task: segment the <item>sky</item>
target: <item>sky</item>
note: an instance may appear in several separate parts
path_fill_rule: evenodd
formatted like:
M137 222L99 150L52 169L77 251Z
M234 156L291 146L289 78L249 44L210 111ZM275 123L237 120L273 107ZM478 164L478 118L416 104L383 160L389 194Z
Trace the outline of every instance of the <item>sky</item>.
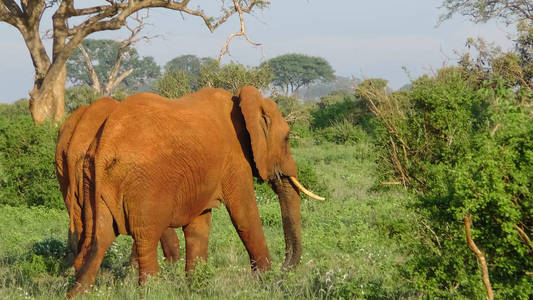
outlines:
M439 7L443 0L375 0L371 1L355 0L293 0L289 1L271 0L270 7L245 16L246 29L250 39L263 45L256 48L237 36L230 44L230 54L223 58L222 63L233 61L253 66L282 54L297 53L323 57L330 63L337 75L363 79L380 77L388 80L390 88L397 89L424 74L430 74L444 65L455 65L460 54L466 52L465 43L468 37L481 37L506 49L512 46L509 36L513 28L507 27L502 23L475 24L458 15L438 26L438 17L445 12ZM143 32L149 36L158 36L147 43L141 42L136 46L141 56L153 56L161 66L173 58L185 54L192 54L202 57L217 57L228 35L241 29L236 14L211 34L200 18L162 9L153 9L149 11L148 25ZM16 29L6 23L0 23L0 102L10 102L27 97L33 85L34 70L28 51L20 34ZM209 15L217 15L217 1L207 0L192 0L190 7L202 6ZM92 34L89 38L107 38L119 40L127 36L124 30ZM43 33L50 28L50 11L43 18L41 29ZM83 8L92 1L82 0ZM49 51L51 42L45 41Z

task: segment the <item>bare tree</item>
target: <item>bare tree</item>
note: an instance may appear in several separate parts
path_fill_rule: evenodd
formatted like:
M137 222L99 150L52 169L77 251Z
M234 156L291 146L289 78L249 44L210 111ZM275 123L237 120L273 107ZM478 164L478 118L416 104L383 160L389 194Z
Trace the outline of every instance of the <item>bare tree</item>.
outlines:
M81 8L75 7L75 0L1 0L0 5L0 21L5 22L15 27L20 32L24 39L31 56L35 71L34 86L30 93L30 109L34 122L38 124L48 120L61 120L64 115L64 88L66 80L66 61L72 53L80 44L85 37L95 32L120 29L126 25L129 16L141 10L153 7L166 8L202 18L207 28L212 32L237 12L241 18L245 12L249 14L254 8L263 8L270 3L265 0L242 0L236 1L229 7L225 7L225 1L220 1L222 8L222 15L216 18L209 17L201 8L192 9L188 7L190 0L175 1L171 0L106 0L107 4ZM39 33L41 19L45 10L58 6L52 17L53 46L51 56L46 51ZM80 17L84 19L79 23Z
M82 57L88 71L91 82L90 86L104 96L109 96L112 92L127 76L131 74L134 70L131 68L119 74L122 62L128 52L128 48L142 40L147 41L158 36L139 36L140 33L144 28L146 24L145 20L149 17L147 9L145 14L136 11L135 15L130 17L137 25L132 26L126 22L125 27L130 33L129 37L119 42L119 46L112 66L108 74L106 82L101 83L93 64L92 59L81 42L78 46Z

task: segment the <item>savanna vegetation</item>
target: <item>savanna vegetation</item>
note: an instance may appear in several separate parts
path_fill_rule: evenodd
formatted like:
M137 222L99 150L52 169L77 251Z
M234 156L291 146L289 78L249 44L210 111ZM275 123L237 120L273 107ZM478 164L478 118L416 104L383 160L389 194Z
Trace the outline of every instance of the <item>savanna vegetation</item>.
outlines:
M189 55L177 57L164 66L158 79L134 88L126 82L117 85L111 95L120 100L139 89L146 89L174 98L206 86L220 87L234 92L243 85L252 84L266 91L276 86L282 90L271 94L291 127L291 148L298 167L301 182L318 194L327 197L324 203L302 197L303 254L301 263L291 271L281 272L284 244L279 205L268 185L256 183L256 196L274 267L259 277L251 273L247 254L224 208L214 209L208 261L197 268L192 276L185 278L183 260L168 266L159 253L161 273L139 288L136 271L128 265L132 239L124 236L118 238L107 253L94 290L87 298L150 299L252 298L417 299L449 298L458 299L531 299L533 292L533 244L531 240L533 223L533 31L531 15L522 15L521 1L506 1L515 5L501 6L503 1L465 1L445 0L443 21L455 14L471 16L473 21L503 18L517 25L517 36L514 50L505 52L480 40L468 40L469 51L459 59L458 64L415 79L405 88L393 92L382 79L351 80L341 88L320 97L318 101L302 101L288 94L310 84L309 89L326 84L332 79L328 72L300 86L284 82L272 64L250 67L234 63L220 66L216 60ZM27 107L28 100L23 99L0 107L0 299L63 298L74 279L73 268L66 263L68 218L55 175L53 159L58 128L52 123L35 126ZM87 84L65 89L65 111L69 113L101 96L103 92ZM183 234L179 233L183 255ZM306 64L315 58L301 59Z

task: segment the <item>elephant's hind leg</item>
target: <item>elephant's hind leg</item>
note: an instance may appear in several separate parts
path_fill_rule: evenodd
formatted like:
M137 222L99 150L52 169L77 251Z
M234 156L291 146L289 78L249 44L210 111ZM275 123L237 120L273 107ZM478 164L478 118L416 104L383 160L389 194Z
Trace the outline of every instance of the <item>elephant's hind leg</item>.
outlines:
M163 233L160 239L160 241L164 255L166 259L166 262L172 263L178 261L181 257L180 253L179 240L176 233L174 229L169 227Z
M73 288L68 293L67 298L71 298L84 292L90 289L94 283L104 256L109 247L116 238L116 234L113 227L113 219L110 212L106 209L100 209L96 215L95 233L91 242L91 248L85 259L76 274L76 282Z
M207 261L208 249L208 242L210 229L211 217L211 209L208 209L190 223L183 227L186 245L186 269L187 275L192 270L193 270L198 259Z

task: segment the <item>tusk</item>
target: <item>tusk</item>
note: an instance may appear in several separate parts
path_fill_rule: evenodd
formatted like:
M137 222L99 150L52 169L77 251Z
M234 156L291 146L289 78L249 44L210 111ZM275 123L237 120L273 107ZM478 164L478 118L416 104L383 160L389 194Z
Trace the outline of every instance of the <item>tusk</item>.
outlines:
M292 183L301 191L308 196L314 199L319 200L325 200L325 198L317 195L306 189L295 177L291 176L289 177Z

